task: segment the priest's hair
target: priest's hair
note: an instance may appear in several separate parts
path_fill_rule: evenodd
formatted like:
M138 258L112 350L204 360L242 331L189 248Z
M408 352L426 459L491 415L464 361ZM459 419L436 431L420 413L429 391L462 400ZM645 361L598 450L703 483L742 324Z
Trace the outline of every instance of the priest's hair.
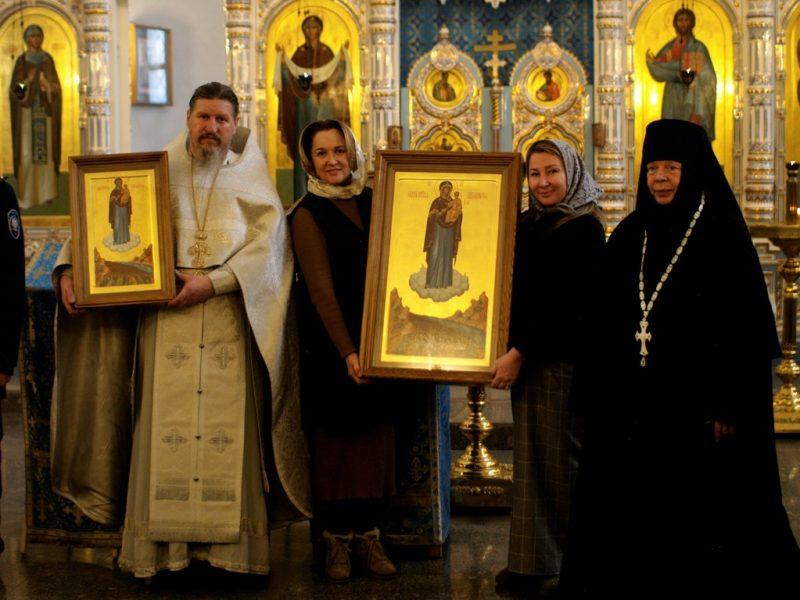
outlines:
M196 88L189 102L189 107L190 111L194 109L195 104L198 99L218 100L224 100L229 102L232 106L234 119L238 117L239 111L239 103L238 98L232 88L224 84L215 81L211 81Z

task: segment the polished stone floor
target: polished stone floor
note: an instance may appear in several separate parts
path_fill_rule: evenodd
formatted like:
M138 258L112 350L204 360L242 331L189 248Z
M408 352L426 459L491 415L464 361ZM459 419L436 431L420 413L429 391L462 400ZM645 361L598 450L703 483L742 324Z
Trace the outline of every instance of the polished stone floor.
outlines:
M307 524L299 524L274 533L271 542L273 573L269 578L244 577L201 568L158 576L149 584L115 570L109 553L40 544L31 545L25 558L18 555L24 496L23 457L20 413L12 408L4 413L5 435L2 446L4 495L2 499L2 534L7 547L0 560L0 598L19 599L60 599L199 598L305 598L431 599L447 598L468 599L495 598L493 575L504 566L508 536L508 517L500 515L460 515L453 519L451 536L442 559L403 558L398 561L402 576L390 582L357 579L340 587L327 584L312 571ZM778 442L786 505L796 534L800 536L800 439L785 439Z

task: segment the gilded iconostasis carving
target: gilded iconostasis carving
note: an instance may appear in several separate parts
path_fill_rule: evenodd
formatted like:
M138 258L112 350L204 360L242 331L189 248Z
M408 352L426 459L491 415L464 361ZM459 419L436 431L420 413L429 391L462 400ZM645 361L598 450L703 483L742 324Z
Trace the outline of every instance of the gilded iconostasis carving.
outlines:
M585 153L585 127L587 119L586 72L576 56L563 49L553 38L552 26L546 25L542 31L542 40L531 50L521 57L515 66L510 79L513 101L512 117L513 129L513 148L524 154L530 144L542 137L560 139L571 143L581 155Z
M444 24L439 32L438 41L429 52L421 56L411 69L408 81L410 93L409 108L410 148L420 150L451 151L478 151L481 146L481 89L482 79L480 69L473 59L456 48L450 41L449 29Z

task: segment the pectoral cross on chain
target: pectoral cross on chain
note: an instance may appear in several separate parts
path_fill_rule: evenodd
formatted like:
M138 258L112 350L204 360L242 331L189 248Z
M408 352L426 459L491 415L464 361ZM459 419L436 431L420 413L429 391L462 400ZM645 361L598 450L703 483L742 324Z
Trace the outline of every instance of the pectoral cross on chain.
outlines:
M195 243L188 248L188 254L193 257L192 262L192 267L200 268L205 266L205 257L211 255L207 244L205 240L207 236L204 232L199 232L195 235L196 239Z
M644 319L640 321L640 330L635 333L635 339L640 342L640 354L642 357L640 364L642 367L646 366L646 358L648 354L647 346L647 342L651 341L652 335L647 329L649 325L648 320Z

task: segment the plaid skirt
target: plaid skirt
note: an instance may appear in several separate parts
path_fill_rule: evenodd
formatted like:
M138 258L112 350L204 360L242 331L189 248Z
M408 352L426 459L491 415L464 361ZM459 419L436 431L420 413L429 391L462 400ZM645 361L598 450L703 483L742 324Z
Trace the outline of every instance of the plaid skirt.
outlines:
M570 409L569 400L574 365L567 363L559 362L535 366L527 371L518 383L512 389L512 410L514 423L513 490L508 565L510 572L528 575L551 576L559 574L569 519L570 505L576 477L583 430L583 420Z

